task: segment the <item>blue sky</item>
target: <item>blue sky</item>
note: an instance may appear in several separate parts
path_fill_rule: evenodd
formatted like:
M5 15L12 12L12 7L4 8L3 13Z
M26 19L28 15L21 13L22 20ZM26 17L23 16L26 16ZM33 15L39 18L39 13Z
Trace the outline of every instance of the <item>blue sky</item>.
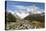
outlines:
M18 5L19 6L25 6L23 7L28 6L32 6L33 4L40 9L44 9L45 7L44 8L44 3L32 2L26 2L14 1L7 1L7 9L14 10L12 11L16 10L16 6Z

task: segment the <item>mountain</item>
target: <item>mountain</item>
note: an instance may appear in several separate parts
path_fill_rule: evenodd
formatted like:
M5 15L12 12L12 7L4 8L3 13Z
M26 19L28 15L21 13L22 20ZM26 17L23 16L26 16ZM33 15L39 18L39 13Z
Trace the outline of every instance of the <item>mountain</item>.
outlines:
M28 16L24 18L24 20L33 21L37 21L44 22L45 18L45 15L41 16L40 14L35 14L31 15L28 15Z
M38 11L36 10L32 12L30 9L30 12L28 8L28 11L26 8L26 11L25 11L21 9L20 9L14 13L16 15L22 19L23 19L29 15L36 14L44 15L41 13L45 13L42 11Z
M10 12L15 16L18 18L24 19L26 17L31 14L31 15L34 14L41 14L42 17L43 14L41 13L44 13L44 10L42 9L40 9L37 7L32 8L34 7L30 8L26 8L22 9L20 8L19 10L19 8L14 11L14 12L11 10L7 11Z
M44 22L44 17L45 19L44 15L45 17L45 12L43 11L38 11L36 10L32 12L31 9L30 11L28 7L28 11L26 8L26 12L24 9L17 9L17 10L13 12L14 11L8 11L8 13L10 13L15 16L15 17L19 19L23 19L26 20L26 19L31 21L35 20L39 21Z
M16 17L12 14L10 12L6 12L6 22L16 22Z

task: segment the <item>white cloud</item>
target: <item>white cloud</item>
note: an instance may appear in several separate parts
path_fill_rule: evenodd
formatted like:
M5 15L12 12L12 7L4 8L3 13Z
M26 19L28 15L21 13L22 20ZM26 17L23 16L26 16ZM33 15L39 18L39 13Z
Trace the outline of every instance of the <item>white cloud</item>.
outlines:
M26 6L16 5L17 10L18 9L21 9L32 8L32 6Z
M36 14L41 14L43 10L44 12L44 10L39 8L35 6L33 6L35 7L31 9L31 13Z

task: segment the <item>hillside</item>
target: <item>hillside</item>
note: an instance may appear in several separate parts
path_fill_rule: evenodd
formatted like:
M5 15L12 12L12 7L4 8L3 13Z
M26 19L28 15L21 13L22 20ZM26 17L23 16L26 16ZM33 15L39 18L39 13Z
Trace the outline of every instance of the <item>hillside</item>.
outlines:
M34 28L44 28L45 26L44 26L45 21L44 20L45 19L45 15L43 15L44 13L41 14L31 14L29 15L23 19L21 19L17 16L17 19L15 15L12 14L12 13L9 13L8 12L6 13L6 24L5 25L6 25L6 29L16 29L16 30L19 30L20 29L21 30L21 29L34 29ZM42 16L41 16L42 15Z
M34 20L42 22L44 22L45 18L44 16L46 15L41 16L40 14L32 14L34 15L30 15L24 18L25 20L29 20L33 21Z

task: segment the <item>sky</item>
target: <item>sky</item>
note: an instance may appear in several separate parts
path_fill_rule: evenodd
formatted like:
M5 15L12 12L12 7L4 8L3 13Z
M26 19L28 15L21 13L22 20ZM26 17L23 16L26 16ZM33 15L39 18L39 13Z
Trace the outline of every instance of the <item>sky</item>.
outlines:
M13 14L16 13L16 15L18 15L21 18L23 19L25 17L29 15L29 13L27 13L27 12L31 12L37 14L37 13L41 13L41 9L44 9L45 7L44 7L44 3L38 3L38 2L20 2L20 1L8 1L6 2L6 8L8 12L11 12ZM37 10L35 13L34 11L32 12L33 9L33 5L35 9ZM22 10L18 10L18 9L22 9ZM25 9L27 9L25 10ZM14 12L13 12L14 11ZM20 12L21 12L21 13ZM25 13L26 12L26 13Z
M8 10L12 10L13 11L17 9L18 8L22 8L20 9L25 8L31 8L31 6L33 6L34 4L34 6L39 8L40 9L44 9L45 7L44 8L44 3L32 2L26 2L14 1L7 1L6 6Z

